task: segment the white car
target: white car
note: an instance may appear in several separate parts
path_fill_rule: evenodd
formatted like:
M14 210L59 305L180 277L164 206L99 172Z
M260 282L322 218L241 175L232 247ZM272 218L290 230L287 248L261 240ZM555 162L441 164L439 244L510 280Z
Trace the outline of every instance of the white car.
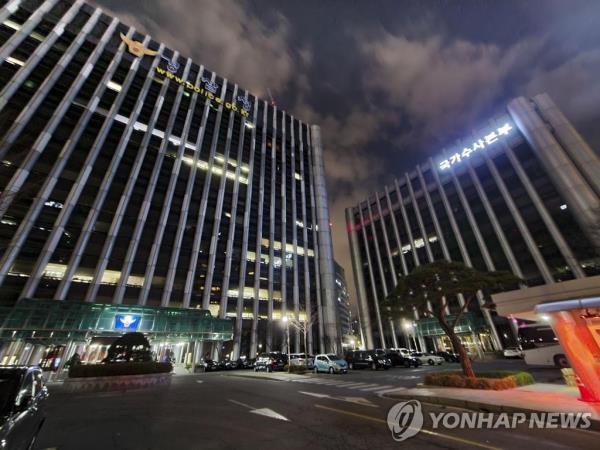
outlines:
M406 357L410 357L411 353L412 352L408 349L404 348L392 348L390 350L400 354L401 356Z
M310 356L307 358L305 353L293 353L291 354L290 355L290 361L291 365L301 366L305 366L309 369L312 369L314 366L314 359Z
M523 358L523 351L517 347L508 347L504 349L503 354L505 358Z
M436 355L428 354L417 352L412 352L411 356L421 361L422 364L437 365L435 364L440 365L444 362L444 358Z

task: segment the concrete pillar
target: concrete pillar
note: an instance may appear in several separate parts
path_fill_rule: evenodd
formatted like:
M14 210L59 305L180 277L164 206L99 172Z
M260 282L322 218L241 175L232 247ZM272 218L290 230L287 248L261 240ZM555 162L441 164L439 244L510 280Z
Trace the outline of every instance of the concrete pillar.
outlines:
M521 345L520 344L520 340L518 326L517 322L514 316L510 315L508 318L511 330L517 346Z
M341 354L342 350L335 290L335 275L330 220L323 157L323 152L320 128L314 124L311 128L311 133L313 148L313 157L315 196L315 201L318 230L319 261L323 311L323 323L326 351L337 354Z
M573 212L573 216L580 226L583 232L596 248L600 248L600 232L597 227L600 222L600 198L559 143L530 101L523 97L519 97L509 102L508 109L515 123L534 151L557 188ZM547 102L538 99L542 105L547 106ZM552 108L546 108L546 113L549 114ZM582 157L580 163L586 158Z
M35 344L32 352L27 363L27 364L32 365L39 365L40 362L43 356L45 350L45 346L40 344Z
M374 348L374 344L371 321L365 286L365 282L363 276L363 267L359 247L358 236L354 222L353 208L346 208L346 220L353 270L358 300L359 313L363 345L369 349Z
M389 322L390 328L392 336L392 340L394 348L398 348L399 346L398 342L397 337L395 326L393 321L390 317Z
M600 158L581 136L566 117L546 93L534 97L532 99L540 116L552 127L553 134L595 192L600 198Z

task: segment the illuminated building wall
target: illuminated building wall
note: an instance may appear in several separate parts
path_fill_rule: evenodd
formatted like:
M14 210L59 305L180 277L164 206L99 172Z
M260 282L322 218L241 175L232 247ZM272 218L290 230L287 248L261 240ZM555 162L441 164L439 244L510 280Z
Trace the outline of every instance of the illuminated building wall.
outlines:
M337 350L333 290L333 261L328 228L316 226L328 216L322 169L319 127L308 125L177 52L79 0L0 1L0 204L0 292L3 299L33 298L207 309L222 318L237 318L234 331L234 355L254 355L257 348L277 350L283 348L284 330L278 320L284 314L310 321L309 352ZM292 347L299 352L302 341L294 332Z
M339 317L341 335L344 336L350 335L352 331L352 323L349 294L346 281L345 272L343 268L336 261L335 266L336 299Z
M513 272L531 286L587 277L600 274L600 158L587 144L547 95L543 94L530 99L520 97L509 102L505 113L496 117L469 136L398 178L358 205L345 210L362 324L368 349L375 345L390 346L403 330L389 320L378 305L394 287L397 279L411 272L416 266L440 259L458 261L481 270L504 270ZM482 315L488 328L491 342L496 349L502 346L495 325L500 319L477 307L472 313ZM457 310L458 302L451 304L450 313Z

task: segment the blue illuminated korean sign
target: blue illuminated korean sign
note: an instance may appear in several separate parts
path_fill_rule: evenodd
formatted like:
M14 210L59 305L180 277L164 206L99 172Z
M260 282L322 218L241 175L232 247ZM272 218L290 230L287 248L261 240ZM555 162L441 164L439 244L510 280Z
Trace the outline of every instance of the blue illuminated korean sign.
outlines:
M441 162L439 165L440 170L444 170L448 169L462 160L470 157L473 153L484 149L488 146L497 142L501 136L506 136L513 128L508 122L482 138L474 142L472 146L466 147L461 151L453 154L447 159Z
M141 321L141 315L137 314L115 314L115 322L114 329L117 330L134 331L138 329Z

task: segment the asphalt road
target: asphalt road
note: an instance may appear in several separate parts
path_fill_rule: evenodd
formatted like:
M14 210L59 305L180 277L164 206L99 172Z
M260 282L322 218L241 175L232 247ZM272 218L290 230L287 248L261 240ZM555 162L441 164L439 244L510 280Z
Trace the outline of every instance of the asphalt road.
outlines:
M370 449L403 448L446 449L517 448L546 449L597 448L600 434L578 430L531 430L522 428L514 430L437 430L432 433L427 413L450 410L423 404L426 420L423 432L401 443L394 441L386 423L387 411L397 402L384 396L386 390L415 384L419 379L402 377L421 376L431 368L422 370L398 368L387 371L355 371L346 375L309 375L304 382L279 381L281 374L255 376L250 372L219 372L185 376L174 376L170 386L132 391L82 394L65 394L57 387L52 387L47 409L48 417L37 442L36 449L137 449L258 449L263 448ZM442 369L454 369L456 366L444 365Z

